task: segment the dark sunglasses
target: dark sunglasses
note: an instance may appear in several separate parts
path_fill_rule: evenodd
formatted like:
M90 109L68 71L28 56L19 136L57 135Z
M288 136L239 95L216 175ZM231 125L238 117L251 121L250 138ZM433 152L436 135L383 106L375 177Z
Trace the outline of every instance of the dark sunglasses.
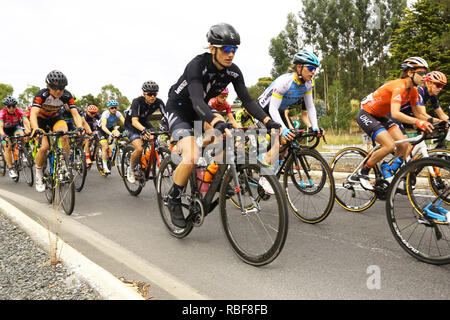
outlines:
M151 92L145 92L145 96L146 95L150 97L156 97L158 93L156 92L149 93Z
M302 66L306 67L309 72L312 72L316 70L316 67L312 65L304 65Z
M108 108L111 109L109 110L116 109L118 108L116 106L112 106Z
M441 88L445 85L444 84L438 83L434 83L434 84L437 88Z
M236 46L231 45L227 45L225 46L217 46L220 50L226 53L231 53L229 52L235 53L237 51L238 47Z
M421 76L422 76L422 77L426 75L426 71L414 71L414 73L416 73Z
M49 87L54 90L63 90L65 89L65 85L60 85L50 84Z
M16 108L16 105L6 105L6 108Z
M228 94L220 94L219 96L222 98L227 98L228 96Z

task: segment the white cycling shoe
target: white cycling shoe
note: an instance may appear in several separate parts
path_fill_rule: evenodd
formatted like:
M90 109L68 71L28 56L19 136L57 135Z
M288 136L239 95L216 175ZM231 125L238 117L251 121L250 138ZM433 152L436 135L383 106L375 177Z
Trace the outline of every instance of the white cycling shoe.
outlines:
M272 187L268 181L265 177L261 177L258 182L260 186L264 189L264 191L268 194L274 195L275 193Z
M37 192L44 192L46 188L45 184L43 183L42 178L40 179L36 179L35 183L35 187Z
M131 169L131 167L128 167L127 172L127 180L131 183L135 183L136 181L135 177L134 170Z

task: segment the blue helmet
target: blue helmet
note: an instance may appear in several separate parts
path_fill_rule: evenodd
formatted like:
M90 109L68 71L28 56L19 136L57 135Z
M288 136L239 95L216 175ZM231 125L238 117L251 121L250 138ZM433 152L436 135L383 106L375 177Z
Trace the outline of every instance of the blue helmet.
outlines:
M108 108L112 106L119 106L119 103L115 100L110 100L107 102L107 106Z
M3 101L2 101L5 106L16 106L18 102L15 98L11 96L8 96L4 98Z
M320 64L320 63L317 57L314 53L304 50L302 50L294 55L293 63L296 64L309 64L319 68Z

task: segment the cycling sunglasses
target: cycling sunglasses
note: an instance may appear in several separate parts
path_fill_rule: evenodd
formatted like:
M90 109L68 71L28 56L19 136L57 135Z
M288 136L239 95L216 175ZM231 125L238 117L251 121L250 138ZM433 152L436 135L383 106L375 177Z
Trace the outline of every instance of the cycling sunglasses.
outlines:
M423 77L424 76L426 75L426 71L414 71L414 73L416 73Z
M117 109L117 106L113 106L109 107L110 111L112 109Z
M234 53L236 52L238 48L237 46L230 45L227 45L223 46L214 46L220 49L222 51L226 53L230 53L230 52Z
M441 83L434 83L435 86L440 89L441 88L445 85Z
M158 93L156 92L145 92L145 96L146 95L150 97L156 97Z
M316 67L312 65L304 65L302 66L306 67L309 72L312 72L316 70Z
M61 85L49 84L49 87L54 90L63 90L65 89L65 85Z
M6 105L6 108L16 108L16 105Z

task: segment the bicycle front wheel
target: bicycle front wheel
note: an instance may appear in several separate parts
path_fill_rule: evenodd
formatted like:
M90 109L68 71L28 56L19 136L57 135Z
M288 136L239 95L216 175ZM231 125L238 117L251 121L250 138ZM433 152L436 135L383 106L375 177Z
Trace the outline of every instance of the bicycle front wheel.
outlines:
M286 164L283 180L283 187L287 201L291 210L297 218L306 223L313 224L318 223L327 218L333 208L335 197L335 186L333 176L330 168L325 160L319 153L314 150L303 149L290 156Z
M126 188L130 194L134 196L138 196L141 192L143 188L143 184L145 183L145 178L141 175L136 176L134 172L135 178L135 182L133 183L130 182L127 177L127 174L131 164L131 155L134 151L134 147L130 145L125 147L123 151L122 164L123 177L122 178ZM136 164L135 171L137 171L139 165Z
M390 228L396 240L405 251L417 259L424 262L437 265L450 263L450 228L448 219L450 218L450 205L443 200L450 198L450 162L436 158L424 158L411 162L403 167L395 176L388 191L386 204L387 220ZM432 187L433 182L429 179L430 171L439 172L440 181L436 188ZM406 187L406 196L404 191Z
M263 173L261 164L246 164L237 166L237 171L239 186L234 182L232 171L228 170L223 178L220 191L220 202L221 220L225 234L233 250L241 260L251 265L262 266L272 262L281 252L287 236L288 228L288 212L280 184L275 175ZM275 193L262 198L254 185L259 177L264 177ZM238 192L232 196L233 190ZM251 176L247 175L250 171Z
M82 190L85 183L87 172L86 158L85 155L84 151L81 146L78 146L72 149L72 159L74 178L75 189L78 193Z
M57 207L61 206L67 215L71 215L73 211L75 203L75 188L74 179L72 171L71 163L68 156L64 150L61 150L61 152L56 160L55 173L55 200Z
M357 170L358 170L367 156L367 152L357 147L347 147L337 152L330 164L330 166L336 186L336 195L335 200L339 205L348 211L355 212L361 212L371 207L376 202L376 196L374 192L364 189L360 184L356 175Z
M34 182L33 163L32 155L30 154L26 148L20 152L19 157L19 167L20 165L22 171L25 178L26 183L31 187L32 186Z
M167 157L161 164L156 183L157 198L161 217L170 234L177 238L184 238L192 231L193 227L192 221L188 219L186 227L182 229L173 225L168 207L169 196L169 192L173 184L173 175L177 165L172 161L171 157ZM181 198L184 216L187 218L189 214L189 201L184 191ZM185 189L190 190L190 181Z

